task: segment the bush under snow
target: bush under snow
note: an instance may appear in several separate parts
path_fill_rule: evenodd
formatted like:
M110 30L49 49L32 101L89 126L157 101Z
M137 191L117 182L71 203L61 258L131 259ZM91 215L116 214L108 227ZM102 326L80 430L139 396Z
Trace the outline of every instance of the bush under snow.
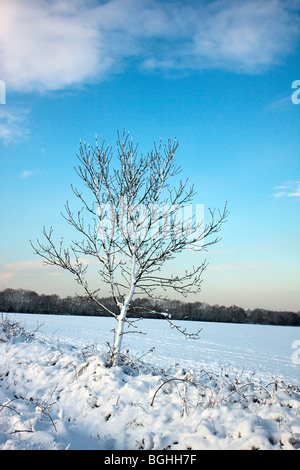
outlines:
M122 367L107 368L107 357L91 346L82 349L48 340L37 339L33 334L29 334L16 323L2 318L0 336L0 449L64 449L147 450L252 449L278 449L289 450L300 448L299 388L277 380L263 384L261 379L243 372L239 376L220 370L219 374L211 373L207 370L184 370L175 366L170 369L159 370L145 362L146 358L133 360L124 355Z

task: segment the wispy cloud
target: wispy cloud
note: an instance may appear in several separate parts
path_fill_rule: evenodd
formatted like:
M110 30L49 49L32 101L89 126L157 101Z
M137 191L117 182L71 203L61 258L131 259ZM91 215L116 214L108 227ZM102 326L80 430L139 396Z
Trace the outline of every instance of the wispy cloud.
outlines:
M26 271L39 270L44 268L42 261L37 261L17 262L9 263L5 264L4 268L10 271L16 272L19 271Z
M44 274L48 276L58 276L62 274L54 270L53 267L45 266L41 260L35 261L22 261L18 262L6 263L3 267L2 274L0 271L0 282L7 281L5 280L11 279L18 278L26 276L35 275L39 275Z
M273 188L277 191L272 195L276 198L285 197L300 197L300 181L290 181L282 185Z
M0 282L2 282L12 278L13 277L13 273L11 272L3 272L5 273L0 273Z
M29 135L29 131L26 122L26 118L29 113L28 109L22 109L12 108L6 105L1 105L0 110L0 140L7 144L18 141L25 138Z
M21 178L23 179L27 179L27 178L42 174L43 173L42 171L32 170L23 170L21 174Z
M299 33L299 25L296 14L288 8L293 3L280 1L265 1L247 0L242 2L233 0L225 1L221 0L214 2L210 2L196 32L194 44L196 61L199 66L206 61L208 66L233 70L246 73L257 73L280 62L283 57L291 52L292 42Z
M111 74L125 70L131 59L143 70L201 70L209 68L225 69L241 73L257 73L278 63L292 52L299 36L299 21L296 14L300 4L295 0L244 0L218 0L203 2L192 0L184 2L165 0L109 0L99 3L92 0L51 0L0 0L1 11L0 26L0 58L2 79L6 82L8 88L22 91L55 90L104 78Z
M240 271L242 272L246 270L251 270L268 266L271 264L268 262L247 263L245 261L245 263L225 264L221 264L212 266L208 266L207 270L214 271Z

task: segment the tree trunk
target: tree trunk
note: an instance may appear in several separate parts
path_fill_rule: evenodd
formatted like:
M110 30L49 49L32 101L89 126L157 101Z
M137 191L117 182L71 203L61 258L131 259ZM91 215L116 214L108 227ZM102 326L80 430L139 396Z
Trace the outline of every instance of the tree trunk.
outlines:
M131 285L129 293L125 299L123 304L120 308L120 313L118 316L118 324L116 332L114 345L112 353L112 360L111 362L112 366L117 366L119 361L119 357L121 348L122 339L124 332L124 326L126 319L127 313L135 291L135 285L136 281L134 273L135 271L136 258L134 253L133 257L131 273Z
M118 317L118 324L115 336L115 340L112 352L111 363L113 367L118 365L119 361L119 356L121 348L123 333L125 320L127 315L128 305L123 305L121 309L120 313Z

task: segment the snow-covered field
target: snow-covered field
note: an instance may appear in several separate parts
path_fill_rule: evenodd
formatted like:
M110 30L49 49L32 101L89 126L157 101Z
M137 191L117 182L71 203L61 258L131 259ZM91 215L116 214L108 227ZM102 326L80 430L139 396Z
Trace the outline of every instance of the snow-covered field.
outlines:
M153 450L222 449L300 449L300 364L300 328L293 327L187 322L176 322L192 332L202 328L200 340L188 340L163 320L144 320L137 325L147 335L133 334L124 335L123 342L126 366L110 369L106 367L108 347L105 342L112 341L114 322L112 318L19 314L3 314L3 319L18 323L28 332L36 331L32 338L17 328L14 335L0 331L0 449L85 449L128 450L149 449Z

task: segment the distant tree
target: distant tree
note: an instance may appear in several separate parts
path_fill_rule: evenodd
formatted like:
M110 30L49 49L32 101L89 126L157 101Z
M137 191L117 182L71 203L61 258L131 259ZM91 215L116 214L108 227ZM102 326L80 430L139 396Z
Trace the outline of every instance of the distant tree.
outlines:
M67 249L63 245L63 238L58 244L53 241L53 229L43 230L44 242L37 241L36 245L32 244L35 252L42 257L45 263L58 266L72 273L87 296L102 310L113 316L118 321L111 356L111 365L116 366L118 362L125 322L132 323L128 318L128 313L134 297L139 294L156 297L158 288L166 292L171 289L185 296L191 293L199 293L203 272L207 265L205 261L179 274L174 274L167 277L162 274L161 270L165 263L187 249L202 251L219 240L216 236L227 216L226 204L222 211L209 210L210 220L206 225L192 217L182 221L182 212L185 206L191 203L195 194L193 186L187 187L188 181L179 181L172 189L169 184L169 180L177 176L180 170L175 161L175 155L178 145L176 140L163 147L161 143L147 154L138 156L137 147L125 132L121 138L118 133L116 158L114 160L111 148L103 144L99 146L96 138L95 148L80 142L79 165L75 170L85 186L85 194L72 186L71 187L81 206L74 214L66 202L64 217L80 236L80 240L74 240ZM98 264L98 273L101 281L109 285L117 312L99 299L100 288L93 290L87 276L89 258L95 259Z
M244 309L240 307L234 305L230 307L229 307L226 309L228 313L231 322L238 323L245 323L246 321L246 314Z

